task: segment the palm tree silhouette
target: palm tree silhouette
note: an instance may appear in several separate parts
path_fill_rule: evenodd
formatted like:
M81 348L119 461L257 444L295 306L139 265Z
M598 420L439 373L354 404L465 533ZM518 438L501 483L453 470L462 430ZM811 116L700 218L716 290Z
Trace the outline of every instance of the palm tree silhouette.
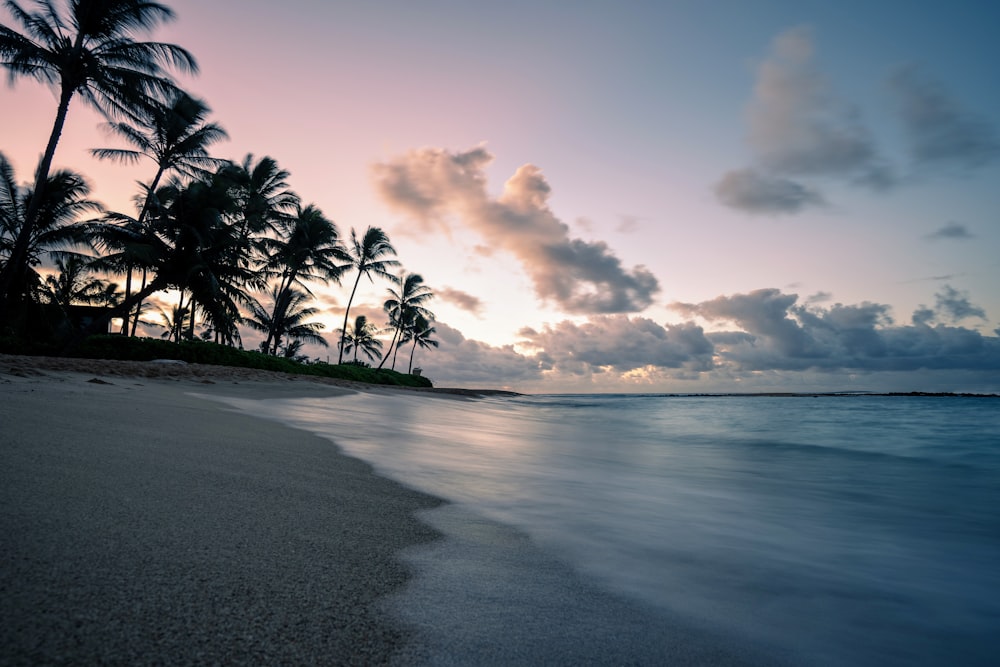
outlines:
M305 281L334 282L339 283L343 273L350 265L351 257L341 243L336 226L313 204L303 208L296 206L296 214L279 222L279 238L264 238L261 244L268 256L265 267L269 274L279 278L273 294L273 309L269 321L280 322L291 302L291 295L296 285L311 295ZM268 347L273 341L273 332L269 331L265 342Z
M170 104L152 103L146 113L140 115L131 122L109 122L106 126L112 134L124 140L134 149L106 148L92 149L91 154L100 159L108 159L132 165L144 158L152 160L158 167L149 185L144 187L146 193L136 224L144 224L156 190L163 175L172 171L188 178L201 178L206 176L205 167L221 167L229 162L208 156L208 149L212 144L227 138L226 131L216 124L204 122L209 110L203 102L179 90L173 95ZM122 268L126 275L125 295L131 295L133 271L126 258ZM129 333L130 312L123 319L122 333Z
M25 229L25 216L32 200L36 202L38 212L36 222L28 236L24 252L25 270L11 286L11 293L19 299L28 295L33 286L39 286L42 280L33 269L41 263L43 254L88 243L87 226L74 224L84 214L102 212L100 204L87 198L90 192L89 186L82 176L69 170L61 170L49 175L42 196L35 197L31 188L17 186L13 169L6 157L0 152L0 255L11 257L21 230Z
M382 229L375 227L368 227L360 241L357 237L354 229L351 230L351 244L349 248L351 267L358 273L346 307L341 335L338 363L343 363L344 345L344 338L346 334L350 309L359 283L362 276L368 276L371 281L372 274L380 277L393 279L389 269L399 265L399 261L388 259L388 255L395 255L395 250L389 241L388 237Z
M12 78L26 75L58 89L58 106L49 138L36 172L33 190L36 196L29 204L9 257L0 274L0 324L5 323L12 299L11 288L26 271L29 242L44 196L55 151L65 123L71 99L77 94L107 117L134 117L147 109L151 99L163 99L176 90L173 82L163 74L168 66L191 72L197 72L196 61L187 51L175 45L159 42L136 41L137 36L174 17L172 10L162 4L145 0L72 0L62 12L49 0L38 0L38 11L28 11L14 0L5 0L6 8L26 32L22 33L0 24L0 55Z
M368 321L366 315L358 315L353 325L342 338L345 352L354 354L353 359L354 363L358 363L358 352L360 351L370 360L377 358L381 353L382 341L377 338L379 331L376 326Z
M408 373L412 374L413 370L413 359L416 347L424 349L437 348L440 344L431 337L436 333L436 330L424 316L417 315L405 332L403 338L399 344L402 345L412 341L409 363Z
M44 283L45 294L50 302L58 305L65 310L70 306L79 303L85 304L106 303L109 295L109 283L102 279L93 277L93 272L85 256L77 253L62 253L53 260L58 273L46 277Z
M396 278L397 288L389 288L390 298L384 302L383 309L389 314L390 322L394 327L394 334L390 345L378 367L382 368L391 352L393 356L392 368L394 368L398 346L402 332L415 321L416 317L421 316L428 320L435 316L422 305L434 297L433 292L423 282L423 277L417 273L404 273Z
M188 306L192 311L196 302L217 335L230 344L238 339L239 304L251 301L248 290L263 287L263 281L258 273L233 259L242 244L234 225L227 223L227 217L233 213L234 202L230 197L226 180L217 176L208 182L196 181L186 185L174 181L161 189L158 198L160 204L147 225L137 229L130 224L122 224L112 215L103 222L91 225L93 238L103 248L117 249L130 245L140 248L144 266L154 277L144 288L133 294L117 307L116 314L121 314L153 293L169 288L190 292Z
M268 334L268 338L261 344L261 351L276 356L284 338L290 343L296 341L308 342L327 347L327 343L320 333L324 325L318 322L305 321L319 312L317 308L303 306L309 298L305 292L290 288L280 295L276 286L271 294L274 303L282 296L286 301L277 319L271 314L279 310L276 305L270 310L255 301L251 301L248 305L252 316L243 319L244 323L254 329Z

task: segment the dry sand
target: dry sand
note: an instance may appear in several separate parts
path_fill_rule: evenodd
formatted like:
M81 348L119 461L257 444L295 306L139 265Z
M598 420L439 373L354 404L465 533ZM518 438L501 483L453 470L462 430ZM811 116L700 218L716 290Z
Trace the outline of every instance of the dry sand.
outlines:
M47 359L0 355L0 664L237 664L384 664L407 641L408 631L380 612L378 600L401 587L408 574L396 556L401 548L435 539L437 533L412 517L415 510L437 506L440 501L375 475L367 464L343 455L325 439L228 410L219 402L195 398L191 393L254 396L333 395L353 390L351 383L329 380L313 381L277 373L192 365Z

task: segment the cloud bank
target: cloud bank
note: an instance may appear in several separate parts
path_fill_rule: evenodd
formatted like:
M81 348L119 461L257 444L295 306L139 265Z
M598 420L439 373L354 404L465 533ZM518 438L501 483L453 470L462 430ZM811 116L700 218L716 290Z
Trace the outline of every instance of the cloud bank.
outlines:
M415 150L374 167L376 185L383 200L396 210L416 220L426 229L448 230L453 224L462 224L481 234L490 247L509 252L518 259L531 279L537 296L572 314L597 314L639 312L651 304L660 287L655 276L642 265L627 270L605 242L589 242L570 236L568 226L557 218L547 206L551 188L538 168L530 164L520 167L506 183L502 194L496 198L489 196L484 169L494 158L484 147L477 148L457 153L435 148Z
M576 392L589 381L594 390L724 391L761 389L808 390L853 388L851 377L864 376L867 390L1000 391L1000 339L959 324L966 319L986 320L985 313L964 294L947 285L935 295L935 307L917 309L910 324L895 324L888 306L876 303L817 305L817 300L800 301L798 295L771 288L723 296L697 303L672 303L671 308L686 320L679 324L660 324L642 316L596 315L583 322L564 321L538 329L522 329L519 345L497 348L463 338L460 333L443 325L442 345L429 368L455 369L463 375L445 378L446 382L500 383L515 387L573 387ZM712 324L712 332L696 321Z

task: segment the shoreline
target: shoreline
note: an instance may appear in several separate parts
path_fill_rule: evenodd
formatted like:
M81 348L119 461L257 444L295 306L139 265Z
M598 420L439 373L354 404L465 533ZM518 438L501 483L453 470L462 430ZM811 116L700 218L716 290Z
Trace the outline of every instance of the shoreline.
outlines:
M333 661L389 662L412 637L412 631L379 607L382 599L400 590L411 574L398 552L439 539L440 533L416 518L415 512L440 506L444 501L376 475L370 465L345 454L326 439L267 420L231 411L223 403L190 396L190 392L261 398L336 395L358 391L356 383L287 377L279 373L194 365L31 358L0 356L0 494L5 509L0 520L4 565L0 570L0 656L5 664L51 663L67 659L79 663L180 664L233 662L318 664Z

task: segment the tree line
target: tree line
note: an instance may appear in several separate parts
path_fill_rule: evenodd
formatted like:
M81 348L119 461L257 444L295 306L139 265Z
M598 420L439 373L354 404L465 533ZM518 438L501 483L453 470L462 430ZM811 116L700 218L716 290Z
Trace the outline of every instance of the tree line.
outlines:
M135 0L37 0L30 10L13 0L4 3L20 29L0 24L0 55L12 81L23 76L50 85L59 93L55 121L31 185L19 185L10 161L0 151L0 336L53 335L52 312L63 315L53 330L66 332L72 305L104 305L104 315L90 327L92 332L107 326L111 318L121 319L120 334L137 336L140 324L163 328L163 336L178 341L197 337L242 348L241 327L261 332L260 351L302 360L304 343L326 345L310 285L335 283L353 277L338 341L338 363L391 362L394 369L399 349L408 350L411 373L415 349L436 347L433 313L426 306L434 296L419 274L402 271L386 231L374 226L343 238L337 226L314 204L306 204L287 185L288 174L272 157L248 155L239 163L211 156L211 147L228 136L222 127L208 120L209 106L178 87L170 72L197 73L196 59L182 47L143 38L175 15L165 4ZM79 99L104 115L110 133L127 147L92 149L95 158L149 167L150 175L141 185L134 214L106 210L90 198L90 186L81 174L51 167L72 101ZM348 320L361 278L389 280L390 286L383 307L389 325L380 329L364 315ZM158 309L159 320L149 320L151 295L171 290L177 294L176 306ZM44 277L39 269L47 259L57 272ZM391 335L387 348L381 335Z

